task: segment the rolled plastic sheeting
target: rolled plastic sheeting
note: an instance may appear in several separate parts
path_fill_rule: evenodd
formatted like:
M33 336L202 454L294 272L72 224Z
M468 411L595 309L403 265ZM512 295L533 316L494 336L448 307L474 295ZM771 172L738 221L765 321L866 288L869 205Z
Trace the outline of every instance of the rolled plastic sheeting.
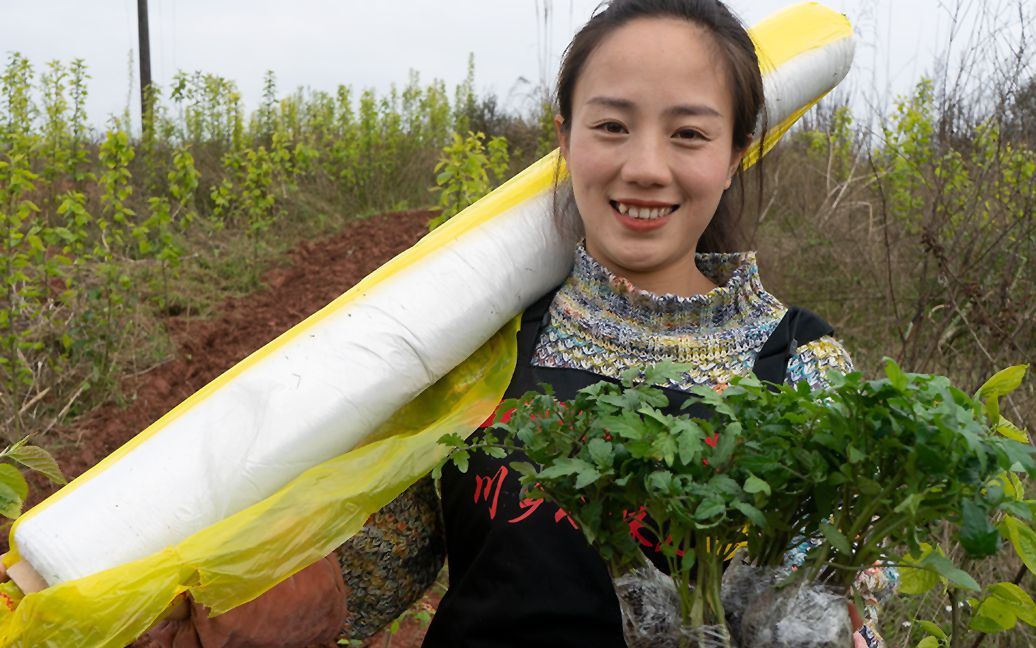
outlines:
M138 635L178 594L186 590L219 613L247 601L342 543L376 511L442 458L436 440L444 433L468 434L495 407L513 370L515 315L564 278L571 264L571 244L557 235L549 209L556 166L556 151L472 206L343 295L203 388L109 457L18 520L11 532L13 552L6 562L27 559L52 587L27 596L0 628L3 645L120 645ZM770 137L756 144L749 165L807 109L844 77L851 61L852 35L847 19L813 2L784 11L750 31L761 55L770 101Z
M764 140L758 125L753 142L743 159L743 167L750 167L772 148L783 134L847 75L854 57L855 43L851 25L846 17L813 2L796 5L781 11L753 26L748 32L756 44L763 81L766 106L767 132Z
M314 322L294 329L248 360L245 367L187 408L159 421L154 431L117 461L18 526L15 538L22 556L52 585L90 575L147 556L268 497L299 473L356 447L394 413L468 357L519 312L563 279L570 267L571 246L560 239L549 217L549 186L446 242L391 277L336 304ZM549 177L553 167L547 159L529 173Z

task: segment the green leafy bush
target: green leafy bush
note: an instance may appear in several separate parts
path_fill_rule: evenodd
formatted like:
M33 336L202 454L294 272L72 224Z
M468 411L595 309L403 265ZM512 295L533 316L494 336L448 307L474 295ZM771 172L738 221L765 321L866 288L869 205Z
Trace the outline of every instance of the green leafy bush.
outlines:
M442 156L436 166L436 186L432 190L438 193L438 204L442 210L440 215L429 222L429 230L435 228L486 194L504 179L509 163L508 145L504 137L493 137L486 145L484 132L470 133L464 138L454 132L452 143L443 149Z
M630 535L624 512L647 510L650 531L667 541L660 544L681 600L683 619L696 626L717 624L724 618L720 589L723 562L743 543L753 564L770 567L782 565L785 553L803 536L821 540L786 582L829 582L847 592L859 571L878 562L902 563L901 551L918 556L945 521L951 523L969 557L978 560L998 553L1003 536L1031 533L1032 507L1004 487L1018 474L1036 475L1036 448L1017 440L1020 432L999 414L999 399L1019 386L1025 367L1013 367L994 376L973 399L941 376L906 373L889 360L882 379L865 381L860 373L829 376L830 386L813 392L808 385L769 387L752 378L737 379L722 392L699 386L692 392L715 412L709 420L663 414L667 396L651 387L687 369L668 364L625 372L620 385L604 381L579 391L572 402L558 402L548 386L500 406L514 415L475 447L498 457L519 451L532 460L512 463L529 497L546 497L566 510L616 575L629 570L640 560L640 549ZM908 564L956 587L979 592L977 581L942 553L930 552ZM453 460L464 470L470 450L456 435L444 441L454 447ZM1000 588L983 604L991 611L1007 593ZM993 521L1005 513L1011 526L1003 534ZM1023 547L1019 552L1027 560L1032 552Z

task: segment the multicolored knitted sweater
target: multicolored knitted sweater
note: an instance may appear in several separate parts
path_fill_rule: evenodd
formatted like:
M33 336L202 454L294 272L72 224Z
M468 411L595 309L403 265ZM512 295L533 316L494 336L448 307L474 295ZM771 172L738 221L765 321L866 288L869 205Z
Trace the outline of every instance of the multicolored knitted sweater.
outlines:
M550 321L537 343L532 362L538 366L581 369L616 379L628 367L667 360L691 365L691 369L669 387L685 391L696 385L720 387L736 376L749 375L759 352L788 309L761 285L755 252L696 255L696 266L719 287L694 297L661 296L636 288L627 279L617 276L592 258L581 244L577 249L573 271L555 297L550 308ZM787 381L794 384L804 380L814 389L826 385L825 375L832 370L845 373L853 370L851 359L842 344L833 337L827 336L799 347L788 364ZM869 648L881 648L885 645L876 629L881 602L893 591L898 577L895 569L876 567L862 571L855 586L865 603L865 627L861 632ZM805 540L789 552L786 558L789 569L801 563L814 541Z
M532 362L538 366L582 369L604 376L617 378L628 367L667 360L690 364L693 368L670 387L685 391L696 385L716 386L750 373L760 350L788 309L762 287L754 252L696 255L697 267L719 287L705 294L688 297L672 295L659 296L636 288L626 279L615 275L591 257L582 245L577 248L573 270L550 306L550 323L539 339ZM851 372L851 359L839 341L827 336L799 348L788 364L789 382L807 381L813 388L822 385L827 371Z

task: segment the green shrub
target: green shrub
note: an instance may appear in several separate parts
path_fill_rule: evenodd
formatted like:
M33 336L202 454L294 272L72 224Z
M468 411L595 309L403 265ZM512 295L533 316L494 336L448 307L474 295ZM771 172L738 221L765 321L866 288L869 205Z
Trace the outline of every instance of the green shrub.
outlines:
M486 194L503 180L509 164L507 140L501 137L494 137L484 146L485 134L480 132L476 133L469 132L464 138L454 132L452 143L443 149L442 156L436 166L436 185L431 191L438 193L438 204L441 209L441 214L429 222L429 230L438 226Z

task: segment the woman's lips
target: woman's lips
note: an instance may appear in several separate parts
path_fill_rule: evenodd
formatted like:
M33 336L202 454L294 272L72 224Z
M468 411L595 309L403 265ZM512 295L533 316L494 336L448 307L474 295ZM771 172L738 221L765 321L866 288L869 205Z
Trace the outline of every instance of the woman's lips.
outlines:
M620 213L613 202L610 206L614 217L622 226L632 231L639 232L649 232L661 228L671 219L672 215L676 210L672 211L666 215L651 219L637 218Z

